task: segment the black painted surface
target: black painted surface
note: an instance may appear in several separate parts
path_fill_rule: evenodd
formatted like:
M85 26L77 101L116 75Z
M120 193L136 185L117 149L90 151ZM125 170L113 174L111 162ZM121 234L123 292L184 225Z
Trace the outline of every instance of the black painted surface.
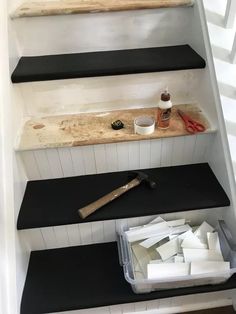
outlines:
M205 68L205 61L188 45L175 46L126 50L108 51L70 54L41 56L33 57L22 57L12 75L12 82L15 83L37 81L53 80L74 78L116 75L141 73L165 71L190 69L201 68Z
M210 285L159 291L146 294L134 294L130 286L124 278L123 271L119 264L116 243L107 243L59 249L32 252L22 299L21 308L21 314L39 314L53 312L90 308L102 306L158 299L190 294L211 292L236 288L236 276L231 277L226 283L212 286Z
M94 221L144 216L181 211L228 206L230 203L228 198L208 164L200 164L170 167L166 167L143 170L153 180L157 183L157 188L153 190L143 183L105 206L90 216L83 220L78 215L78 209L83 207L94 201L118 187L124 185L130 180L129 176L131 172L121 172L56 179L33 181L28 182L18 218L17 229L23 229L62 225Z

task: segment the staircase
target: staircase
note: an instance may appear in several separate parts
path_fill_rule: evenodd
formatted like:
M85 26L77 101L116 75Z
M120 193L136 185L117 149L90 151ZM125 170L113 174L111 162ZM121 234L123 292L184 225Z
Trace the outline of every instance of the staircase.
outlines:
M94 312L103 314L122 313L180 313L192 310L232 305L236 280L235 274L223 284L157 291L147 294L135 294L125 279L119 263L115 232L123 225L133 226L147 222L153 217L160 214L168 219L183 217L196 224L205 219L214 224L219 219L224 219L234 234L235 214L234 182L231 163L214 71L202 0L153 0L95 1L91 0L51 1L40 1L14 2L10 9L9 32L10 68L12 85L10 85L15 125L14 181L15 185L16 256L18 302L18 313L25 314L62 313L90 314ZM152 191L143 186L138 187L84 220L79 217L77 210L126 182L130 171L141 168L158 182L158 191ZM133 131L133 119L141 114L157 115L155 107L161 91L168 85L173 97L173 127L163 132L157 130L150 137L138 136ZM188 135L176 113L179 107L205 123L206 131L200 134ZM111 122L118 118L125 122L125 129L118 132L112 131L110 127Z

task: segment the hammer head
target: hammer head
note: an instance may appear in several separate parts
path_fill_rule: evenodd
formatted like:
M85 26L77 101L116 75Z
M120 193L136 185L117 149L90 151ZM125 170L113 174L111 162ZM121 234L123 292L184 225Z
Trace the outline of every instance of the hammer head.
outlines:
M149 187L153 189L157 188L156 187L156 182L152 181L147 174L141 171L135 171L132 173L136 174L136 180L137 178L140 182L144 182L143 181L148 184Z

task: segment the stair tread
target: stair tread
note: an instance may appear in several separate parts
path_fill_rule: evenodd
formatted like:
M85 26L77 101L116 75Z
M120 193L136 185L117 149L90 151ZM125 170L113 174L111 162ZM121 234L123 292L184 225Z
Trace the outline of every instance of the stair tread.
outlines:
M165 290L154 292L147 294L135 294L132 290L130 285L125 280L122 268L119 264L116 242L106 243L41 251L33 251L31 255L21 303L21 314L45 313L90 308L111 305L144 301L192 294L212 292L236 288L236 276L234 275L225 283L217 285L211 285Z
M185 6L189 6L193 5L194 0L127 0L71 0L67 1L63 0L57 0L55 1L47 0L45 1L26 1L17 8L12 14L12 18L42 16L54 15L73 14L95 12L102 12L115 11L128 10L149 9L166 8L170 7Z
M180 45L178 46L159 47L151 48L145 48L124 50L106 51L67 54L59 55L54 55L27 57L22 57L19 61L12 75L12 82L16 83L37 81L41 81L90 77L116 75L132 74L154 72L193 69L206 67L204 59L200 56L188 45Z
M213 314L231 314L236 313L234 310L235 309L231 306L229 306L225 307L213 308L207 309L196 311L187 312L184 314L210 314L208 313Z
M156 128L152 134L143 136L134 133L134 119L140 116L150 116L156 119L157 115L157 108L149 108L122 110L107 112L86 113L67 115L32 118L25 123L21 132L21 137L17 149L18 151L62 147L69 147L99 144L124 142L163 138L177 136L189 135L181 118L176 110L180 109L191 116L195 120L203 124L206 128L205 133L216 132L210 125L200 108L193 104L172 106L172 115L170 127L167 131ZM111 128L111 122L121 119L125 126L123 129L115 131Z
M207 163L170 167L165 167L143 170L153 180L157 182L157 189L153 190L142 184L126 193L83 220L78 215L77 210L87 205L120 186L126 184L129 180L129 171L55 179L32 181L28 182L18 218L17 229L23 229L44 227L87 222L146 216L174 212L208 208L213 208L225 206L229 206L230 202L226 194Z

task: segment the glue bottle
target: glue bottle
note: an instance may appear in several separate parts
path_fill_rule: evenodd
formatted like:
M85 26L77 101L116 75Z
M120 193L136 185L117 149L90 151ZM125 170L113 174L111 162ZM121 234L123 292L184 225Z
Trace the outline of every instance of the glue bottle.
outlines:
M171 112L172 104L170 95L168 91L168 88L166 88L164 92L161 94L161 98L158 105L158 112L157 116L158 128L162 129L166 129L169 128L170 120L171 116Z

